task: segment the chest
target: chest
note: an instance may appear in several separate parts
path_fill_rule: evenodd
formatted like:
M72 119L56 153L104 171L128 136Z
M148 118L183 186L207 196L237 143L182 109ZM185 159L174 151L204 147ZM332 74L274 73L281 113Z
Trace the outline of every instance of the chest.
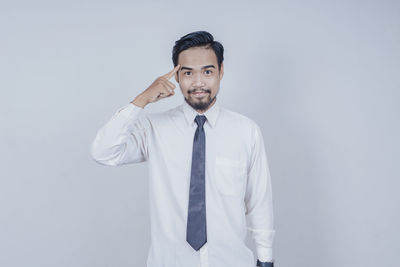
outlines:
M251 139L249 135L246 131L237 128L229 127L217 126L213 128L206 124L204 125L205 139L205 150L206 164L208 168L214 168L219 167L219 169L229 167L235 167L243 169L247 168L251 147ZM160 126L162 127L154 127L153 131L151 154L164 162L167 162L169 166L173 166L179 168L189 167L192 157L194 136L197 127L187 127L176 125L172 127Z

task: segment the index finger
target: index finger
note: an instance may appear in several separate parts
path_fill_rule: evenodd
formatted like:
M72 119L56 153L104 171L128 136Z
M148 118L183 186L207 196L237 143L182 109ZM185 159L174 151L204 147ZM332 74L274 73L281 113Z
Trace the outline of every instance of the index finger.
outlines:
M180 64L178 64L175 68L163 76L169 80L178 70L180 66Z

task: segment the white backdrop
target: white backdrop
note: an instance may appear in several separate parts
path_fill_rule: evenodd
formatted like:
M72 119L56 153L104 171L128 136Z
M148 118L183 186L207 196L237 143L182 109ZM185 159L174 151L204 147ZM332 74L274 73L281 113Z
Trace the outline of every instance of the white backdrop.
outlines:
M192 31L207 30L225 46L225 74L218 97L221 104L254 119L262 128L272 176L276 230L274 253L277 267L353 267L398 266L400 211L398 190L400 186L399 156L400 146L400 5L398 1L309 1L252 1L248 2L214 1L2 1L0 5L0 144L1 148L0 209L0 266L15 267L57 267L145 266L149 241L149 226L147 206L147 163L114 168L98 165L90 158L89 147L98 129L121 107L150 85L154 79L172 69L171 53L175 40ZM181 104L183 97L178 88L175 96L147 106L146 112L160 111Z

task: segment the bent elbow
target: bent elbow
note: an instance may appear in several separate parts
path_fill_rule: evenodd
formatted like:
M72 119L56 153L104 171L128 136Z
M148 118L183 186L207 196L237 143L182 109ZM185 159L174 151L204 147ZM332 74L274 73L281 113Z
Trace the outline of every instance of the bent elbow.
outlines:
M105 156L104 150L100 149L99 146L97 146L95 141L93 141L90 147L90 153L89 153L92 159L93 160L97 163L106 166L117 166L116 162L106 157Z

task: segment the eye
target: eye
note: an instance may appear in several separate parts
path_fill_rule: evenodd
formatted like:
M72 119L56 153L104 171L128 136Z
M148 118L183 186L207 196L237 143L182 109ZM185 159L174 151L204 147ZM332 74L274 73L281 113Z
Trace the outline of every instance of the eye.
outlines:
M210 70L206 70L205 73L207 74L211 74L213 72Z
M187 75L189 73L190 74L192 72L188 71L183 74Z

